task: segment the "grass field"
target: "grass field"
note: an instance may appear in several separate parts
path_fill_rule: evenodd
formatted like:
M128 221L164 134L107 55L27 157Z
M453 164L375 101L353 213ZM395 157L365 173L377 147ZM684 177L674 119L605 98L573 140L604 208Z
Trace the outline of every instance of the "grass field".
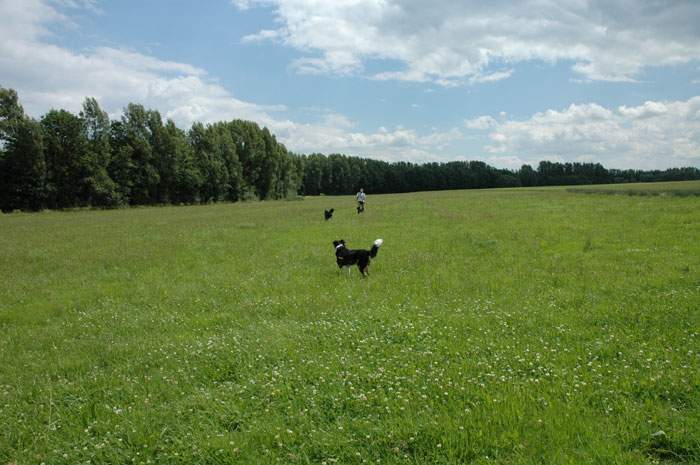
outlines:
M1 215L0 224L0 464L275 464L279 463L350 464L607 464L700 463L700 197L583 195L555 188L454 191L395 195L369 195L366 213L356 216L352 197L319 197L301 201ZM376 237L385 241L367 279L336 270L331 240L342 238L352 247L368 248ZM333 220L323 222L323 208L336 208Z
M667 182L645 183L598 185L575 186L567 189L570 192L576 193L599 194L626 195L660 195L665 196L669 195L680 196L700 196L700 181L681 181L677 182Z

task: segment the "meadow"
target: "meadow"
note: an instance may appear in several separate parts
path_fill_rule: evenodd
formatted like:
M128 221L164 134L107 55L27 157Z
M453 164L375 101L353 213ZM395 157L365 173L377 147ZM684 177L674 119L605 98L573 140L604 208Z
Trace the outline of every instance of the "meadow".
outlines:
M700 463L700 196L581 195L560 187L432 192L369 196L365 214L355 214L353 197L317 197L288 201L0 215L0 464L573 464ZM342 238L353 248L368 248L377 237L385 240L365 279L336 269L332 240ZM323 221L323 209L335 207L333 220Z
M567 190L574 193L599 194L622 195L659 195L666 196L670 195L677 196L700 196L700 182L696 181L677 181L675 182L661 182L647 183L625 184L593 185L569 187Z

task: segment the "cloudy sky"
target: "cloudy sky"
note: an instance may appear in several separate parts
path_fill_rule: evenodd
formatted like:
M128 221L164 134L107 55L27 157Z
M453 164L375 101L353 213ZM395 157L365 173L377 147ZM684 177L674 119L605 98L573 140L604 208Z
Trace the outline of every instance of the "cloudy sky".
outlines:
M700 165L700 2L693 0L525 0L521 1L439 0L151 0L0 0L0 86L17 89L26 112L38 118L51 107L78 111L85 96L95 97L114 119L128 102L141 103L186 128L194 121L211 122L236 118L251 119L269 128L294 152L338 152L387 160L428 161L479 159L499 167L515 168L544 159L556 161L595 161L614 168L661 168Z

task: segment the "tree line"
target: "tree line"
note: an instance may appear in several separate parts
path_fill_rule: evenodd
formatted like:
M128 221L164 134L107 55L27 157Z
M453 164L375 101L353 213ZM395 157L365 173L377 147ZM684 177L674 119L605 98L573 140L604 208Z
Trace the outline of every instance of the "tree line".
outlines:
M298 195L351 194L361 187L372 193L386 193L452 189L662 181L700 179L698 168L677 168L661 171L609 170L597 163L560 163L543 161L535 168L525 164L518 170L497 169L481 161L460 161L418 164L405 162L390 162L338 154L297 155L287 150L267 128L261 128L254 122L239 120L209 124L195 123L185 132L171 120L163 121L159 112L133 103L127 105L120 119L111 121L94 98L86 98L78 115L62 110L51 110L37 120L26 115L14 90L0 87L0 207L1 211L53 209L90 206L111 207L126 205L185 204L256 199L279 199Z

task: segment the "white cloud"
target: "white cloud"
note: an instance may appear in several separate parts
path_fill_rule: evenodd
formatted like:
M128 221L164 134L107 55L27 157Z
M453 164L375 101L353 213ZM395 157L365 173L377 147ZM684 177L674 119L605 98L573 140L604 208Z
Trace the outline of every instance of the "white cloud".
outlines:
M446 131L433 131L427 134L419 134L415 130L398 127L391 130L380 126L374 133L355 132L349 131L346 124L337 125L332 121L325 120L320 124L303 124L290 121L278 122L273 128L279 138L299 152L342 153L391 161L403 160L416 162L435 161L445 161L444 151L463 138L462 133L456 128Z
M208 78L205 71L188 64L166 61L132 51L106 47L95 48L78 53L49 43L54 33L72 21L53 4L38 0L3 0L0 4L0 84L16 89L26 110L37 117L51 108L62 108L75 112L79 110L85 97L90 96L97 98L106 110L114 115L129 102L137 102L160 110L167 116L186 126L196 119L206 121L236 117L259 119L267 117L267 108L235 99L223 88ZM69 6L76 7L83 5L94 6L92 2L71 2Z
M356 130L357 123L337 112L323 111L316 115L315 123L299 123L279 116L286 109L282 106L263 106L237 99L226 89L209 77L206 71L188 64L162 60L133 51L107 47L103 47L77 52L51 44L52 30L71 25L71 20L56 5L75 7L95 7L92 1L65 0L61 3L38 0L0 0L0 85L16 89L27 113L38 117L52 108L61 108L78 113L86 96L95 97L112 118L118 118L128 102L135 102L160 111L164 117L173 119L180 127L187 128L195 121L210 122L239 118L255 121L267 127L292 150L299 152L338 152L396 160L426 160L460 136L458 131L437 132L421 135L412 130L402 128L365 133Z
M526 164L526 161L517 156L492 156L484 159L485 162L493 166L500 168L505 168L513 170L517 170L524 164Z
M235 5L237 8L244 11L250 9L256 4L260 5L259 4L263 3L262 1L250 0L231 0L231 4Z
M685 101L661 102L648 101L636 107L621 106L616 109L609 109L593 103L585 104L573 104L561 111L553 110L537 113L525 120L505 120L494 125L489 135L491 142L484 150L497 156L516 156L531 163L544 159L563 161L597 161L607 167L628 168L660 169L676 166L700 166L700 95Z
M411 0L341 0L330 2L314 0L235 0L234 4L244 8L260 5L272 7L280 26L272 38L309 55L295 64L301 72L348 74L362 72L364 62L369 59L398 61L405 67L374 74L374 79L434 82L444 86L495 81L509 77L513 69L498 69L500 65L535 60L551 63L558 61L572 62L572 72L585 80L635 81L645 67L687 63L700 58L700 3L691 1L643 3L633 0L528 0L517 2L498 0L492 2L440 0L426 2Z
M594 160L613 167L658 168L683 165L700 165L700 97L678 102L646 102L638 106L605 107L594 103L571 106L562 110L548 110L524 120L509 120L505 112L492 116L481 116L464 121L462 128L421 132L405 127L379 128L374 131L360 131L358 123L339 113L329 110L318 111L307 123L287 119L282 106L264 106L238 99L201 69L189 64L162 60L139 52L109 47L99 47L78 52L52 44L52 39L65 27L75 27L60 3L37 0L0 0L0 86L16 88L27 112L37 117L53 107L77 112L86 96L96 97L112 117L118 117L126 103L135 102L156 109L185 129L194 121L210 122L238 118L252 120L268 127L290 149L297 152L338 152L387 160L444 161L459 155L472 159L479 156L478 138L487 133L481 152L482 159L499 166L516 167L523 162L534 163L544 158L563 161ZM326 72L361 69L365 54L331 50L328 54L302 63L312 72L331 66ZM351 29L364 17L368 19L367 28L376 23L386 5L378 4L350 22L335 25ZM449 83L462 78L459 74L424 73L416 68L416 75ZM477 67L464 76L488 76L499 72ZM372 39L357 38L355 46L372 51ZM353 5L324 3L319 9L353 9ZM397 52L408 46L396 41L393 46ZM466 141L474 148L470 154L462 150ZM64 0L76 7L87 5L76 0ZM444 63L450 62L450 52L446 49ZM93 2L86 2L89 9L95 6ZM287 35L283 35L285 41L293 40Z
M327 54L325 58L313 58L309 57L296 59L291 64L292 69L301 74L327 74L348 75L363 68L362 65L358 59L350 54L340 51Z
M622 115L631 119L641 119L654 117L662 115L668 112L667 106L661 102L646 101L642 106L632 107L621 106L617 109Z
M487 115L485 116L481 116L464 121L464 126L469 129L480 130L485 130L493 127L498 123L493 117Z
M478 83L486 83L500 81L509 78L513 74L514 70L513 69L504 70L495 72L489 74L481 75L477 75L470 78L469 82L473 84Z
M242 37L241 41L244 43L250 43L261 42L267 40L275 40L280 36L280 32L276 30L270 30L264 29L254 34L250 34Z

